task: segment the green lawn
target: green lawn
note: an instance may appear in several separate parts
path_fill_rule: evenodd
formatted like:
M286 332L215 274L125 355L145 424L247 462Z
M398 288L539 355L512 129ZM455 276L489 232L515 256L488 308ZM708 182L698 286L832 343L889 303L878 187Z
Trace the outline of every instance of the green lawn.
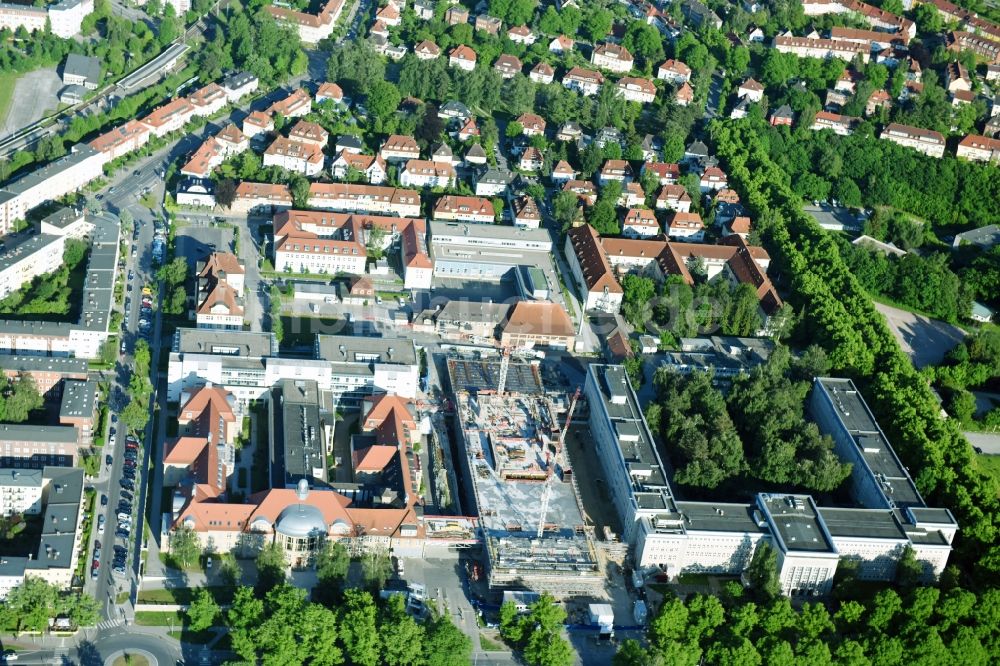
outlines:
M12 99L16 81L19 77L19 74L12 72L0 72L0 121L5 121Z
M170 626L171 620L175 626L181 627L184 619L184 613L180 611L175 612L165 611L137 611L135 614L135 623L142 626Z
M994 478L1000 488L1000 455L992 455L984 454L982 455L977 455L977 460L980 470L984 473Z
M175 588L173 589L163 589L143 590L138 593L138 603L185 604L191 603L196 588ZM235 592L235 588L224 586L217 586L207 588L219 604L227 604L231 603Z
M483 651L505 651L505 646L498 642L492 640L481 634L480 635L480 646Z

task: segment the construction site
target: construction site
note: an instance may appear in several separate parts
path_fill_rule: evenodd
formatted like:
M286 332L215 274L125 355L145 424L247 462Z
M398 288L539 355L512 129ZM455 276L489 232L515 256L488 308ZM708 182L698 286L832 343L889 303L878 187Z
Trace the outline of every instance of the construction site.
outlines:
M565 450L565 430L579 397L558 392L547 393L536 366L511 359L507 354L496 360L448 359L449 375L455 394L456 421L465 486L472 489L488 558L487 571L490 587L548 592L558 597L599 594L604 587L604 575L595 547L592 530L586 525L579 492Z

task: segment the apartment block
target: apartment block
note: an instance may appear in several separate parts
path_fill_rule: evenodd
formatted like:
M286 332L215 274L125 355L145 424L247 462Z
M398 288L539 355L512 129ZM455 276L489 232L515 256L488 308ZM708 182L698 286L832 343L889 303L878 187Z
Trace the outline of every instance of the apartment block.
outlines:
M896 123L890 123L881 133L880 138L891 141L899 145L911 148L931 157L941 158L944 153L946 139L938 132L921 128L903 125Z
M335 183L310 183L308 205L313 208L342 212L352 212L385 215L395 215L401 217L418 217L420 213L420 195L416 190L357 184Z

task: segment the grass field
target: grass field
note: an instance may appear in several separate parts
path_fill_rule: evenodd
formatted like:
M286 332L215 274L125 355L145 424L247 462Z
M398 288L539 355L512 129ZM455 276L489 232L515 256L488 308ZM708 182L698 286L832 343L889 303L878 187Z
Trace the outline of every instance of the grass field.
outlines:
M1000 487L1000 455L987 455L977 455L977 459L980 470L984 473L991 476L996 480L998 487Z
M174 626L181 627L184 620L185 614L180 611L175 612L167 611L137 611L135 614L135 623L142 626L170 626L172 621Z
M0 73L0 123L4 122L11 104L16 81L20 76L16 73L10 72Z

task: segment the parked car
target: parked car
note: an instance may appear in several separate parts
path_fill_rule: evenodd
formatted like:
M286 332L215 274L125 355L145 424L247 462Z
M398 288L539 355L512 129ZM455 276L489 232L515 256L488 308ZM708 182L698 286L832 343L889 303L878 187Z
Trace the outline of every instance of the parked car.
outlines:
M105 521L105 517L103 514L98 516L98 534L103 534L104 530Z
M121 487L131 491L134 491L135 486L134 481L125 478L119 479L119 484Z
M102 507L107 506L108 502L108 498L106 494L102 494L101 497L101 505Z
M127 491L123 490L120 493L121 498L130 502L133 498L132 494Z

